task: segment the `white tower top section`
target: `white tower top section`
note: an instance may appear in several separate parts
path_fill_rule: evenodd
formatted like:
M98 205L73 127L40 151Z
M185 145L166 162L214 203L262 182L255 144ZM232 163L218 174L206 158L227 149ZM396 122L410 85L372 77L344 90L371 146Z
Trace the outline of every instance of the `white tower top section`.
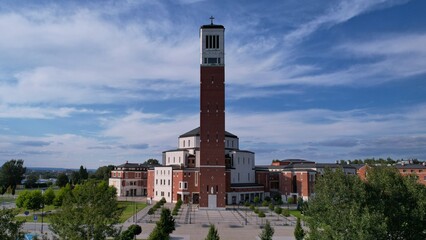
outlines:
M200 31L200 64L203 66L224 66L225 62L224 43L224 36L225 28L221 25L217 25L213 24L214 17L211 17L211 25L205 25L201 26Z

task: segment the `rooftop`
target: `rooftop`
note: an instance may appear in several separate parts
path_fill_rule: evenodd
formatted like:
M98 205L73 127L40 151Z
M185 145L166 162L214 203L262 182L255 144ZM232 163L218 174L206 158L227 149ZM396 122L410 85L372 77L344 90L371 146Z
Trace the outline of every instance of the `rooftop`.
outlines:
M200 136L200 127L198 127L194 129L183 134L179 136L179 138L186 137ZM225 131L225 137L238 138L237 136L229 132Z

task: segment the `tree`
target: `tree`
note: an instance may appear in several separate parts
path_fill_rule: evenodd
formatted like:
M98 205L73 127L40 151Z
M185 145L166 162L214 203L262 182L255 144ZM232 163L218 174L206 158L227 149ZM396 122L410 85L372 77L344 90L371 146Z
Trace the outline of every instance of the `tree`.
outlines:
M50 187L44 192L43 196L44 200L44 204L47 205L52 205L55 198L55 194L54 190Z
M211 224L209 230L207 237L206 236L205 240L220 240L220 238L214 224Z
M69 179L67 175L64 173L60 173L57 178L56 185L60 187L60 188L64 187L69 183Z
M134 224L130 226L129 227L126 231L122 232L121 237L120 235L120 240L132 240L136 237L135 236L140 234L141 232L142 234L142 230L141 226L137 225L138 224Z
M148 240L154 240L161 239L168 240L169 238L170 233L172 233L175 229L175 221L171 213L170 209L166 208L162 208L160 219L156 224L156 226L149 236Z
M112 169L113 171L115 167L116 166L110 165L106 166L103 166L98 168L94 174L91 176L94 178L100 180L108 181L110 177Z
M13 159L3 164L0 170L0 179L1 193L2 195L6 192L9 187L11 190L12 195L14 195L15 194L16 186L21 183L24 177L23 178L24 173L25 175L26 169L23 165L24 161L22 160L13 160Z
M44 200L43 197L42 192L39 190L29 191L27 190L20 193L15 203L17 207L32 210L38 210L42 208Z
M123 209L119 208L116 196L116 188L110 187L104 182L88 181L81 185L77 185L70 193L63 195L63 202L61 210L51 217L51 222L50 229L62 239L104 239L108 237L117 237L120 231L115 226L118 222Z
M25 204L25 203L27 200L28 196L30 193L30 191L26 190L21 192L20 193L17 198L15 202L16 206L19 208L23 208Z
M79 184L81 182L81 178L79 172L75 171L74 170L71 174L70 178L70 182L74 185Z
M384 216L383 221L386 226L385 235L390 239L426 239L426 233L424 224L426 217L426 186L417 183L417 177L413 176L402 176L395 168L389 167L371 167L368 171L366 184L368 192L368 199L371 210L380 213Z
M259 235L260 240L272 240L272 238L274 234L274 228L270 226L270 222L268 221L266 221L266 223L262 231Z
M37 183L37 182L39 179L39 178L36 173L32 173L28 175L25 180L26 180L24 185L25 185L26 188L32 188L36 187Z
M305 233L301 225L300 218L297 218L297 221L296 226L294 231L294 235L296 239L297 240L303 240Z
M159 165L159 161L156 159L149 159L145 161L144 164L151 165Z
M39 190L34 190L36 191L32 191L27 195L27 199L24 204L24 207L30 210L36 211L37 210L41 209L43 206L44 199L41 191Z
M315 187L315 196L310 200L305 213L305 221L309 227L309 237L313 239L413 239L413 235L420 239L425 239L425 204L420 202L426 198L425 187L418 184L413 186L419 194L415 197L405 190L403 177L399 174L369 171L367 182L361 181L357 175L347 175L340 170L332 171L327 168L322 177L318 178ZM399 223L396 216L400 217ZM407 228L411 230L409 234Z
M72 194L71 186L68 182L65 187L63 187L58 191L53 200L53 205L57 207L62 205L64 197L68 194Z
M87 180L89 175L87 169L85 168L81 165L79 171L80 181Z
M5 240L10 240L23 239L24 237L24 233L23 233L21 228L24 221L20 221L15 218L16 217L18 213L16 210L12 209L1 208L0 211L0 239Z

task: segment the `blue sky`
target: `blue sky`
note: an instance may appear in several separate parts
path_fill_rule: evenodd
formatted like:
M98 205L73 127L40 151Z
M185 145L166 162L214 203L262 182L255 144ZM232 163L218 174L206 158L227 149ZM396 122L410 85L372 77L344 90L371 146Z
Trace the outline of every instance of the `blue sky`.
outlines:
M82 165L90 168L126 162L142 162L149 158L161 159L161 151L176 148L178 135L199 126L199 26L209 23L212 14L226 29L226 129L240 137L240 148L256 152L256 164L269 164L272 159L301 158L322 162L369 157L416 158L426 161L426 2L421 0L353 0L319 1L315 0L255 1L128 1L0 1L0 163L12 159L24 159L26 166L66 167L76 168Z

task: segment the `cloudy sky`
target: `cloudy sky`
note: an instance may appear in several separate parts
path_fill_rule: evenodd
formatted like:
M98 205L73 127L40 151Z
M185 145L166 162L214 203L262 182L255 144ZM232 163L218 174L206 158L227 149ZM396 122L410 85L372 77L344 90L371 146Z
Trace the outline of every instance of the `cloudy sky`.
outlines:
M0 163L12 159L25 159L25 166L78 168L81 164L89 168L126 162L142 162L149 158L161 159L161 152L177 147L177 136L199 126L199 27L210 22L211 14L226 28L226 129L240 137L240 148L255 151L257 164L269 164L272 159L301 158L322 162L369 157L416 158L426 161L426 5L425 0L352 0L200 1L194 0L164 1L6 1L0 0Z

